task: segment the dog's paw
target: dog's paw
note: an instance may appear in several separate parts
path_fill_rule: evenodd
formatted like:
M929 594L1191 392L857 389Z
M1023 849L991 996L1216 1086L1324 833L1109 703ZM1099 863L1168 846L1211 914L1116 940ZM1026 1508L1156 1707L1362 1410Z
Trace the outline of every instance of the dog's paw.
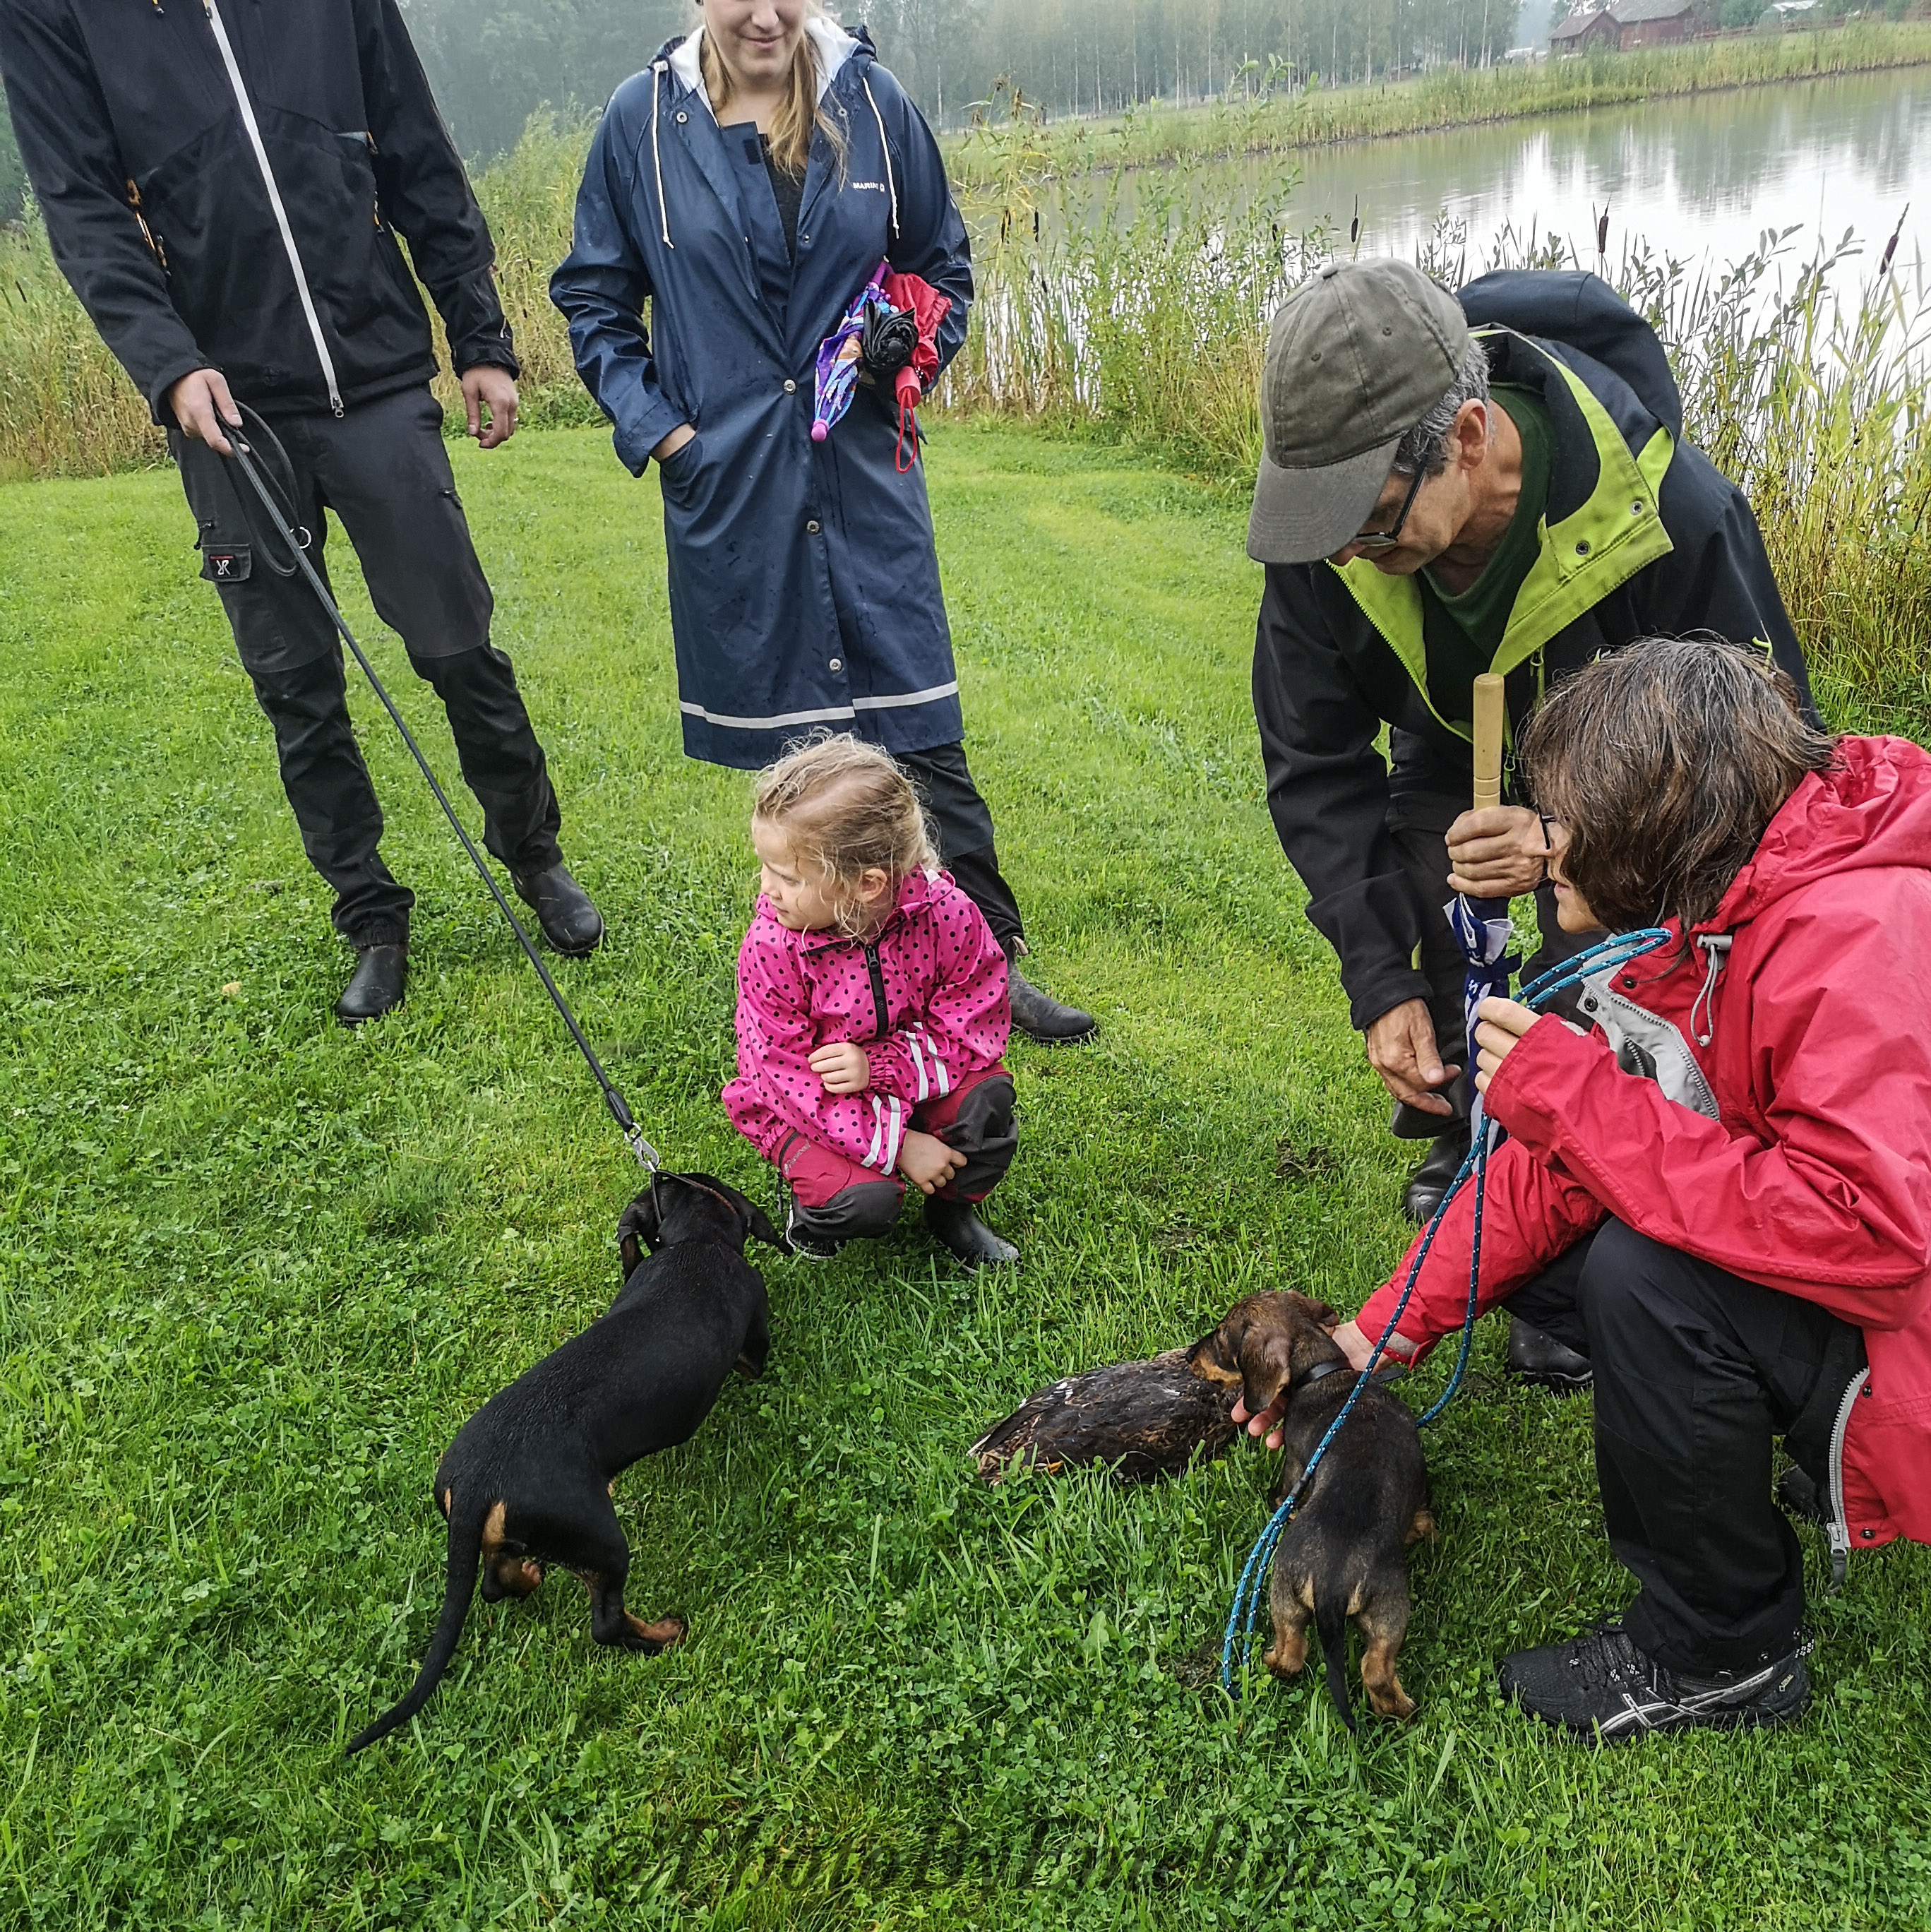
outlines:
M645 1655L653 1655L682 1641L687 1634L687 1626L681 1618L668 1616L649 1624L627 1611L625 1614L626 1634L621 1640L626 1647Z
M1287 1679L1299 1675L1305 1667L1308 1648L1304 1635L1291 1640L1282 1637L1264 1652L1262 1660L1267 1669L1275 1676Z
M1414 1716L1418 1708L1396 1681L1387 1687L1368 1687L1368 1695L1371 1708L1379 1716L1405 1720Z

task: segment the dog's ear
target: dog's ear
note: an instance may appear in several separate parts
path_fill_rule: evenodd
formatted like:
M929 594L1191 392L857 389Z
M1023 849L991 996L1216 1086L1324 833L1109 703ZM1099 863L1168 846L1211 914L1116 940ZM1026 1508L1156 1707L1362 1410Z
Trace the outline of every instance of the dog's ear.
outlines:
M661 1216L654 1180L634 1197L619 1220L618 1234L623 1281L626 1282L642 1259L645 1250L656 1252Z
M747 1238L754 1238L788 1256L795 1251L789 1239L778 1230L769 1216L756 1204L742 1195L739 1196L745 1221Z
M1291 1334L1283 1328L1270 1326L1258 1332L1251 1327L1245 1339L1240 1360L1243 1403L1250 1415L1258 1414L1269 1407L1285 1392L1292 1378L1292 1346Z
M1338 1325L1342 1318L1337 1311L1325 1303L1306 1297L1301 1297L1306 1312L1311 1319L1325 1330L1330 1332Z

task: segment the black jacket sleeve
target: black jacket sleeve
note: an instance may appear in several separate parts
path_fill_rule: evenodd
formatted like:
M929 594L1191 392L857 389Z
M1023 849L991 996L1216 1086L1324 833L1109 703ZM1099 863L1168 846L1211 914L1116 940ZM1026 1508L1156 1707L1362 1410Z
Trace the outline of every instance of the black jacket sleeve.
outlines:
M493 272L494 244L394 0L355 0L359 49L378 187L388 221L408 242L412 265L443 319L453 368L459 374L481 364L493 364L517 374L519 367Z
M165 273L131 202L131 188L119 158L106 104L63 0L16 0L0 8L0 70L24 164L45 218L54 257L100 334L162 422L168 390L182 376L210 363L173 307Z
M1744 493L1716 469L1701 450L1687 443L1679 445L1664 476L1658 509L1675 548L1640 574L1633 589L1639 634L1676 637L1708 632L1738 644L1767 646L1774 663L1792 678L1813 722L1815 712L1803 653L1774 579L1757 523Z
M1390 799L1387 764L1377 742L1382 720L1352 674L1318 607L1310 573L1329 566L1269 566L1258 625L1253 687L1271 814L1285 854L1309 893L1308 916L1336 950L1354 1027L1360 1030L1406 1000L1429 998L1428 982L1412 962L1420 937L1418 914L1387 824Z

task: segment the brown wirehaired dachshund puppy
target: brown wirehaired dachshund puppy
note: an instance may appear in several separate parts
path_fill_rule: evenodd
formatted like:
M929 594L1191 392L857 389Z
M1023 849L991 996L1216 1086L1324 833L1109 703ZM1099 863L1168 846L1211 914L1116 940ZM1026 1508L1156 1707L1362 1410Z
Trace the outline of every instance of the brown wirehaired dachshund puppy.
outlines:
M1342 1720L1354 1730L1345 1675L1346 1619L1352 1616L1365 1639L1361 1676L1375 1712L1405 1718L1416 1708L1399 1683L1396 1664L1411 1613L1405 1548L1435 1529L1416 1419L1405 1402L1371 1382L1321 1460L1310 1486L1282 1534L1274 1558L1270 1598L1274 1640L1263 1661L1283 1678L1298 1674L1306 1664L1307 1624L1314 1622L1323 1646L1327 1688ZM1215 1329L1192 1345L1188 1358L1195 1372L1223 1385L1239 1385L1249 1414L1259 1414L1285 1393L1282 1470L1274 1502L1284 1499L1357 1379L1330 1331L1339 1318L1331 1308L1294 1292L1257 1292L1237 1302Z
M673 1616L646 1624L625 1608L630 1552L611 1498L616 1476L641 1456L682 1443L697 1430L733 1367L751 1377L763 1372L769 1343L763 1279L743 1253L748 1237L786 1248L769 1218L736 1190L706 1174L658 1173L631 1203L619 1225L623 1284L610 1310L487 1401L454 1438L436 1473L434 1497L448 1523L445 1598L420 1675L403 1700L349 1742L355 1753L405 1723L426 1704L446 1670L466 1619L480 1566L485 1600L529 1595L543 1582L545 1563L572 1570L589 1591L594 1640L652 1655L684 1637L685 1624Z

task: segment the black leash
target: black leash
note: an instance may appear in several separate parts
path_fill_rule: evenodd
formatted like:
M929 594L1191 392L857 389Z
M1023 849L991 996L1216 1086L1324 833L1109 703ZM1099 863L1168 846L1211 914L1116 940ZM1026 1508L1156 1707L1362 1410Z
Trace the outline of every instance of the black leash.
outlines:
M298 568L314 592L412 754L437 802L524 952L601 1090L605 1106L645 1172L655 1175L662 1164L596 1055L568 1004L438 782L421 747L349 627L307 552L313 534L304 530L298 538L292 526L294 490L292 466L271 428L251 409L240 404L244 420L253 422L250 434L264 446L261 460L277 464L286 482L286 515L256 464L258 453L246 436L226 430L236 461L292 561L286 570L271 558L265 560L279 576L292 576Z

